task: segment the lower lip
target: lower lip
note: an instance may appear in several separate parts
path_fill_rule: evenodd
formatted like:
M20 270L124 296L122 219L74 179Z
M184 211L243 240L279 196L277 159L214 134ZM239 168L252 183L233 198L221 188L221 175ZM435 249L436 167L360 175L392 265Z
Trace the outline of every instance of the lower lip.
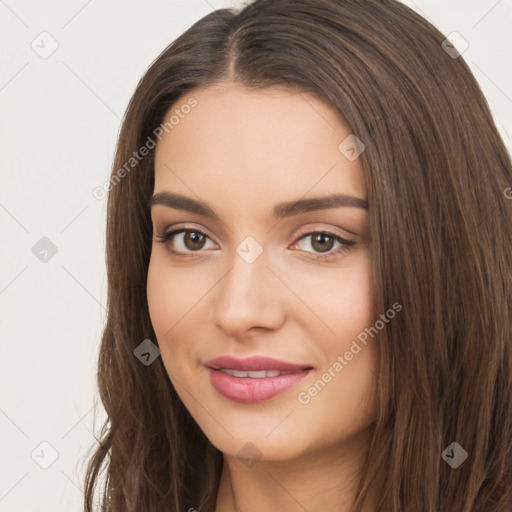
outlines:
M237 402L248 403L255 403L270 399L285 392L299 382L311 372L311 369L269 378L237 378L214 369L208 368L211 383L218 393L226 398Z

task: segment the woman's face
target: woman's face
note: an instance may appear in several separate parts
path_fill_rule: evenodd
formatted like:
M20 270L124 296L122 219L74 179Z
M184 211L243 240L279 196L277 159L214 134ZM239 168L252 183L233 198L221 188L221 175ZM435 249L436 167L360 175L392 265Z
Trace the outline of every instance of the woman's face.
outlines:
M165 133L156 150L154 199L151 212L154 234L147 286L150 315L165 368L180 398L211 442L225 454L252 459L283 460L327 448L346 446L375 419L376 342L363 331L374 323L370 302L371 295L367 200L362 166L350 131L327 106L310 95L273 88L258 93L232 83L197 89L174 105L165 120L177 109L182 113L172 129ZM325 201L336 194L358 199L351 205ZM193 108L180 110L191 96L198 102ZM164 244L157 236L176 231ZM253 358L274 358L278 363Z

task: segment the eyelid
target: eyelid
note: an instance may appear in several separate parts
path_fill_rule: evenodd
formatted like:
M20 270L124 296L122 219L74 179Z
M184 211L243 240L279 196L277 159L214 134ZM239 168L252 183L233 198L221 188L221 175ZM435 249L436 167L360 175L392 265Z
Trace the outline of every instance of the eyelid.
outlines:
M218 245L214 238L207 229L201 226L196 226L185 223L180 223L176 224L172 224L166 227L160 231L163 235L167 234L171 232L182 231L192 231L202 233L205 235L216 244Z
M305 227L301 227L296 237L300 238L302 236L306 234L310 234L313 232L327 232L339 237L343 238L347 237L342 232L340 233L341 228L329 227L325 227L325 224L313 224ZM349 234L349 236L357 237L357 234L350 231L344 228L344 231Z

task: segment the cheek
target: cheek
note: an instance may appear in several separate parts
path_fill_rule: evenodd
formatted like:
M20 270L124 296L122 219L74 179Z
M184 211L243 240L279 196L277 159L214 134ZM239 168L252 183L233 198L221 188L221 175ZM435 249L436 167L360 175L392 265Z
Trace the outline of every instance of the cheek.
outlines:
M309 422L319 429L323 429L318 418L322 418L328 425L338 425L331 433L339 435L342 429L347 434L368 424L375 415L374 392L378 361L378 336L368 336L366 329L374 325L376 319L372 310L372 296L369 259L365 258L345 272L335 269L332 278L317 279L316 286L308 286L302 282L302 292L308 299L307 304L315 314L304 316L301 321L303 330L307 331L321 353L322 366L317 373L316 380L298 390L303 393L298 401L310 417Z
M311 333L316 326L318 334L317 338L323 339L326 344L323 348L329 353L341 350L344 344L348 343L369 325L373 322L373 312L371 306L372 298L369 261L367 257L362 257L356 264L343 268L323 269L315 274L310 274L305 277L295 281L295 292L307 307L311 314L301 315L297 314L295 320L302 322L302 328Z
M148 307L152 325L156 335L164 364L170 372L171 366L176 364L183 352L179 350L179 340L183 340L183 330L186 326L190 330L190 321L194 314L194 309L199 309L200 300L209 288L201 279L190 279L187 272L174 269L160 257L156 258L152 257L148 268L147 295ZM171 347L173 354L170 358Z
M190 270L186 270L174 268L159 255L151 258L148 270L147 291L148 306L152 323L157 335L167 333L167 337L179 327L182 317L185 321L189 316L194 314L194 308L206 294L211 285L203 277L199 278L196 270L192 276Z
M331 321L330 326L336 332L336 337L342 345L354 338L370 324L373 322L373 313L371 309L371 289L369 277L369 269L362 265L359 272L348 272L344 279L333 280L337 285L330 284L329 295L325 298L326 308L326 314Z
M173 323L170 313L176 311L176 307L179 307L180 301L177 301L175 283L168 281L173 278L165 270L164 265L159 265L152 255L148 269L147 294L148 307L151 321L157 337L172 327Z

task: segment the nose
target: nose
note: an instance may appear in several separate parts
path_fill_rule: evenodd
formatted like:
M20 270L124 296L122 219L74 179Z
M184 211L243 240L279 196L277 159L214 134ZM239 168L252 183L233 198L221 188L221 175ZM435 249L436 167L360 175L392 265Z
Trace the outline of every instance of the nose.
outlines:
M218 327L223 330L227 336L238 339L249 336L254 331L259 333L263 330L276 330L285 322L287 311L287 300L290 300L291 293L286 294L285 284L269 269L265 251L254 262L248 262L236 253L233 258L232 268L215 288L215 293L212 297L211 321Z

